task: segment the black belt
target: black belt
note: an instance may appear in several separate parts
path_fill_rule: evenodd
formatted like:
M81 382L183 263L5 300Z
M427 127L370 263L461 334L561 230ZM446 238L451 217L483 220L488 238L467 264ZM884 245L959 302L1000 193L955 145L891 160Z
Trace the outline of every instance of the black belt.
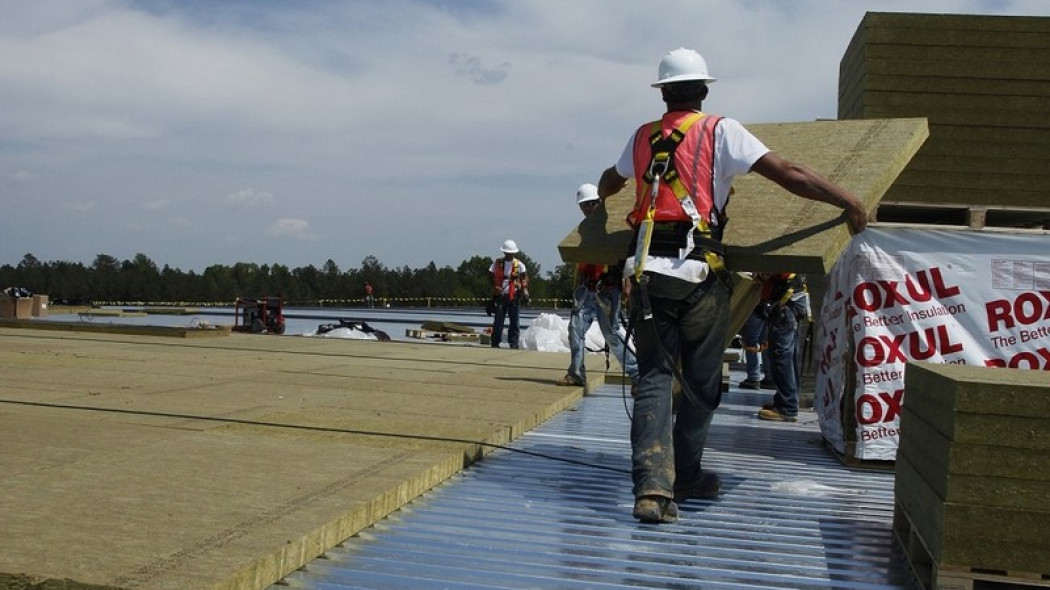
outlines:
M693 225L687 222L658 222L654 224L648 254L652 256L679 258L681 249L686 247L687 236ZM693 230L693 237L694 249L688 253L686 259L705 260L705 251L714 253L724 257L724 247L721 241L704 232Z

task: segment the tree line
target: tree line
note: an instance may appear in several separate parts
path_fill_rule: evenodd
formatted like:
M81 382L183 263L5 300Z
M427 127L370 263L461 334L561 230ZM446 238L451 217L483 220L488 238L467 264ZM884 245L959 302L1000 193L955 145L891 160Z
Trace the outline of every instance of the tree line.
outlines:
M86 305L136 303L190 303L196 305L231 305L238 297L280 296L287 305L312 306L353 306L363 302L365 282L373 286L375 301L395 307L436 306L483 306L492 293L489 269L493 258L473 256L454 269L448 266L438 267L433 261L423 268L387 268L371 254L363 259L360 267L343 270L330 258L319 268L312 265L294 268L279 264L237 263L231 266L215 264L198 273L159 265L140 252L130 260L121 260L106 254L98 254L90 266L77 262L60 261L42 262L28 252L17 265L0 265L0 289L23 287L37 294L47 294L52 304ZM522 252L517 255L529 270L532 305L540 307L565 307L571 299L574 268L573 264L565 264L541 277L541 267Z

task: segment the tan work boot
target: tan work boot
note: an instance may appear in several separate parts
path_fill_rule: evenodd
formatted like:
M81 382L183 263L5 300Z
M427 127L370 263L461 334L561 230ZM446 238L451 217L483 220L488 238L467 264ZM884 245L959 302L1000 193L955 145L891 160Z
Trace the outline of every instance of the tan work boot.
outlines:
M636 500L633 512L633 516L640 521L644 523L672 523L677 521L678 517L678 507L674 500L661 496L642 496Z

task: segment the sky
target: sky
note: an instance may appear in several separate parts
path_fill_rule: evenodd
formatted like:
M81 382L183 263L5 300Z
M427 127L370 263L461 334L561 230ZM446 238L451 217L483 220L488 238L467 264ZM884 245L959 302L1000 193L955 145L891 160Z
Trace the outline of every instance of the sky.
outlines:
M159 266L201 272L210 265L242 262L321 267L330 259L347 271L372 255L388 268L454 267L474 256L498 256L502 241L512 238L546 275L561 263L556 246L580 221L574 191L614 163L635 126L662 113L658 91L650 87L663 54L680 46L698 50L716 79L704 108L749 124L835 118L839 61L866 11L1021 15L1050 16L1047 0L667 0L656 3L624 0L0 0L0 264L17 265L27 253L42 261L93 262L100 253L128 261L142 252Z

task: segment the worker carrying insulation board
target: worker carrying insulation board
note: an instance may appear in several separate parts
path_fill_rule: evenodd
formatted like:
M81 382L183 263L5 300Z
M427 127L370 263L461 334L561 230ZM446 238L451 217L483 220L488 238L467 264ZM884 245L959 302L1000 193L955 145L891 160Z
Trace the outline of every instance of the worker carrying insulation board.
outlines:
M659 88L667 109L660 119L641 125L630 137L615 165L604 171L599 182L599 195L603 200L625 188L628 178L635 178L636 202L626 221L635 229L635 246L625 265L639 373L631 431L634 517L646 523L674 522L677 518L677 503L689 498L716 498L722 485L716 473L702 469L702 456L712 416L721 401L721 366L729 323L730 281L725 267L721 239L727 219L725 213L733 178L754 171L800 197L841 207L853 233L865 229L868 215L855 195L804 166L787 160L772 152L736 120L702 112L701 106L716 78L709 75L705 60L695 50L680 48L668 53L660 62L654 87ZM672 410L672 382L677 378L683 384L683 397Z

